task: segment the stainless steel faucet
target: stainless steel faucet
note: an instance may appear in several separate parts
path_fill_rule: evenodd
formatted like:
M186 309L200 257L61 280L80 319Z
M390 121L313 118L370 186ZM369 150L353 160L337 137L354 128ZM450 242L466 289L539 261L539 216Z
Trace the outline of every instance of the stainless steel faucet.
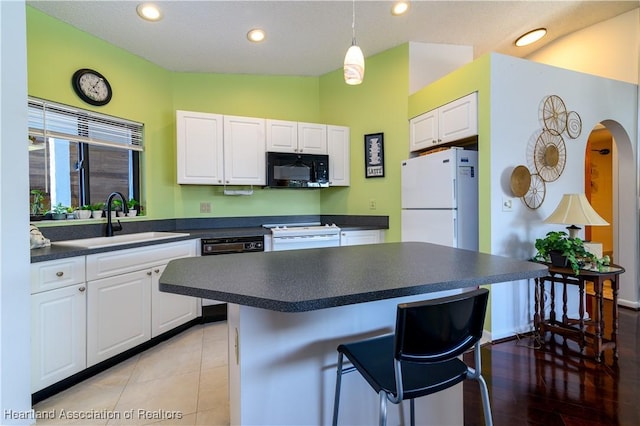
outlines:
M127 203L122 193L118 192L112 192L108 197L106 202L107 208L107 222L105 232L106 237L112 237L114 231L122 231L122 226L119 220L117 220L117 225L113 225L111 215L113 199L117 196L121 199L123 211L125 214L129 212L128 211Z

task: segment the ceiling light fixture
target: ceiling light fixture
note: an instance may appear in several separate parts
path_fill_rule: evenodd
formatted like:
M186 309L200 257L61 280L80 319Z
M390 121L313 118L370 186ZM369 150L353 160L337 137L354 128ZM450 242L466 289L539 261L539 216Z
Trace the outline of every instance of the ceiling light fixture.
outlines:
M528 32L518 38L515 42L515 46L521 47L529 45L539 40L546 35L547 31L545 28L539 28Z
M393 4L393 5L391 9L391 14L394 16L399 16L404 14L408 11L409 7L409 2L407 1L398 1Z
M365 69L364 56L362 51L356 43L355 30L355 0L353 0L352 13L352 43L345 56L344 63L344 79L347 84L352 85L357 85L362 83L364 76Z
M158 7L153 4L147 3L142 3L137 6L136 10L138 15L143 19L149 21L157 21L162 19L162 15Z
M264 41L266 37L266 33L261 29L251 29L247 34L247 39L252 42L256 42L256 43Z

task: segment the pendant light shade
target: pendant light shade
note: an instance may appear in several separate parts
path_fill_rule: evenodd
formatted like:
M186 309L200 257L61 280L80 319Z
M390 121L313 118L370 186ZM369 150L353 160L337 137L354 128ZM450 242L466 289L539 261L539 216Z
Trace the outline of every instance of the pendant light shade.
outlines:
M356 44L355 29L355 0L353 0L352 19L352 43L345 56L344 63L344 79L347 84L352 85L357 85L362 83L364 76L365 66L363 53L359 46Z
M363 52L357 44L353 44L348 50L345 56L344 65L344 79L347 84L352 85L357 85L362 83L364 75L365 67Z

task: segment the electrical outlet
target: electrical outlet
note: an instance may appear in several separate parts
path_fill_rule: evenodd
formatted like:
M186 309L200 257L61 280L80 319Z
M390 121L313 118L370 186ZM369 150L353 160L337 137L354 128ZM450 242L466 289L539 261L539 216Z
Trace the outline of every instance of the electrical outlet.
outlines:
M510 198L503 198L502 201L502 211L505 212L509 212L513 211L513 200Z
M200 205L200 213L211 213L211 203L209 202L201 202Z
M376 199L370 199L369 202L369 209L372 210L376 210L377 206Z

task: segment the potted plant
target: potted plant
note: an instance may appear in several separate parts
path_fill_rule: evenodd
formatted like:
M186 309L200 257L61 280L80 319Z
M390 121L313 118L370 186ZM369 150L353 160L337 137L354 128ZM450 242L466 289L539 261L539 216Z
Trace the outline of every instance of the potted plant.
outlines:
M537 253L532 260L551 263L553 266L568 267L577 275L580 270L588 261L599 268L603 265L608 263L608 256L600 259L586 249L583 242L580 238L570 238L566 232L562 231L551 231L546 234L545 238L536 239L535 246Z
M34 221L43 219L45 210L44 206L44 202L45 194L42 190L34 189L30 191L31 196L30 211L30 220Z
M57 220L59 220L66 219L67 215L67 211L68 207L63 205L60 201L57 205L56 205L51 209L52 219Z
M74 211L76 218L81 219L89 219L91 216L92 212L91 205L89 205L85 204L85 205L80 206Z
M132 198L127 201L128 212L127 216L132 217L136 216L137 214L137 206L139 206L139 202Z
M103 212L104 204L103 202L99 202L97 203L91 204L90 207L92 212L91 216L93 217L91 218L101 218Z

